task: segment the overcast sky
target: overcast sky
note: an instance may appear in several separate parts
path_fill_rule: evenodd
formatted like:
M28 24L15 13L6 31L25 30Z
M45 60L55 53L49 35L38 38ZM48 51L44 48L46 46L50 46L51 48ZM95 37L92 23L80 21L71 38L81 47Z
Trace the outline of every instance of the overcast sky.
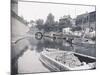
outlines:
M70 5L56 4L42 3L27 2L19 2L18 5L18 12L19 16L23 16L26 20L30 21L31 20L43 19L45 21L48 14L51 13L55 16L55 20L57 20L55 21L60 20L58 19L65 15L69 15L70 14L72 18L75 18L77 14L78 15L88 12L95 11L95 7L93 6L86 6L74 5Z

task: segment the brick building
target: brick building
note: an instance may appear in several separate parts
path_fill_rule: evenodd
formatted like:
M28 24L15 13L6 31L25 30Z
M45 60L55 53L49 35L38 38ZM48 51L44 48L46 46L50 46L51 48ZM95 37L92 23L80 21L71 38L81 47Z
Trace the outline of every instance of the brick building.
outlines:
M76 17L76 21L75 22L76 26L79 26L83 29L89 28L93 28L95 31L96 27L96 11L92 11L94 12L91 12L79 15Z

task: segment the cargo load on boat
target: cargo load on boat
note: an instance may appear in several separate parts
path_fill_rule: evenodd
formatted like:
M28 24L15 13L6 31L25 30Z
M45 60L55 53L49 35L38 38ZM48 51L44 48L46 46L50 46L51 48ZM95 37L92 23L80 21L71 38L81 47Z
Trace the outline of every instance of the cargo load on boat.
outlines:
M46 51L41 52L40 58L41 62L50 68L54 70L52 71L60 71L75 70L81 70L92 69L96 68L96 62L95 64L96 60L94 57L93 57L81 54L69 51L65 51L53 50L55 51L51 50L51 51L48 50Z

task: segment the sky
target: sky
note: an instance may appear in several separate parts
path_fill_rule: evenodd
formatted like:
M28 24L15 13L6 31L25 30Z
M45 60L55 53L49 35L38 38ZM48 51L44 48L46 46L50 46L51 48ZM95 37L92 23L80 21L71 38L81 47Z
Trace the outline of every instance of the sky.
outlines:
M34 20L34 21L38 19L43 19L45 21L47 17L48 14L51 13L54 15L55 19L55 21L57 21L62 17L65 15L71 15L72 18L74 18L78 15L83 14L87 12L90 12L95 11L95 7L93 6L89 6L75 5L69 5L65 4L67 5L60 4L56 4L46 3L42 3L28 2L20 2L19 0L18 5L18 14L19 16L23 16L27 21Z

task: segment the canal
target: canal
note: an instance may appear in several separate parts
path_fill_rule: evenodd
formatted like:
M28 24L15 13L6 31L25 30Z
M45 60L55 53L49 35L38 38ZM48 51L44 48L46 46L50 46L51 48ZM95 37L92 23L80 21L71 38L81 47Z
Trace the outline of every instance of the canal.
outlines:
M29 50L27 50L23 55L23 56L18 59L18 72L21 73L30 73L43 72L50 72L50 70L48 69L40 62L39 57L40 57L39 53L34 50L33 51Z
M39 59L40 55L40 54L43 50L45 48L54 48L58 49L59 47L59 50L69 51L73 50L72 49L68 43L62 40L52 41L54 40L48 39L37 40L33 37L28 37L26 38L21 40L16 44L17 45L11 48L16 49L16 54L18 50L18 49L23 50L22 52L18 57L17 62L18 73L30 73L45 72L50 72L51 70L43 65ZM84 54L95 57L95 54L96 50L95 52L95 47L86 49L80 46L77 46L75 45L76 52L83 54ZM25 49L23 51L24 46L25 47L28 47Z

